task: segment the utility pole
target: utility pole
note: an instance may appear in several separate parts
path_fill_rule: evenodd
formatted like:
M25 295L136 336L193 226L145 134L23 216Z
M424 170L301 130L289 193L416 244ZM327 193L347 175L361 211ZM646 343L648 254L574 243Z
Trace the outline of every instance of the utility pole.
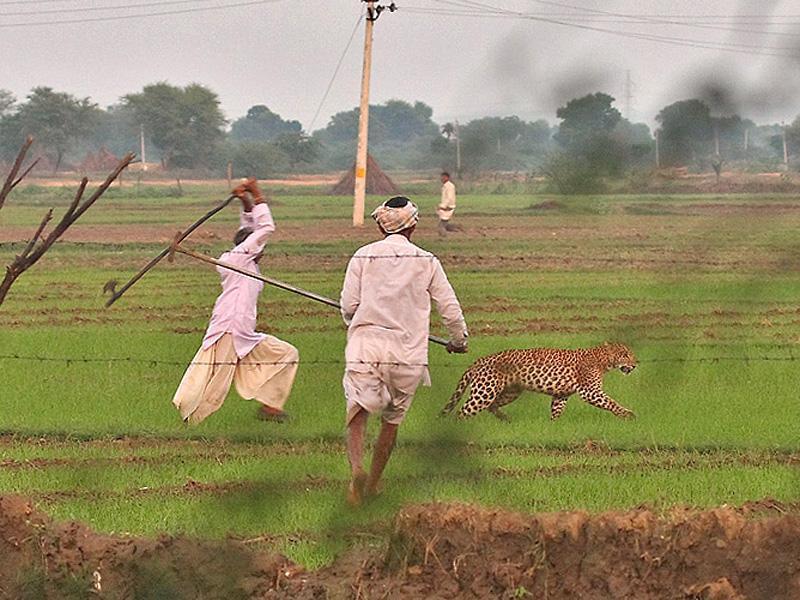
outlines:
M366 190L366 181L368 146L369 102L373 33L374 25L382 12L387 9L393 13L397 8L393 1L389 6L376 5L375 0L361 0L367 3L363 65L359 117L358 137L355 174L353 217L353 226L364 226L364 210Z
M140 124L140 154L142 165L142 170L147 172L147 165L146 158L145 145L144 124Z
M659 169L661 168L660 159L660 130L656 130L654 135L655 139L655 158L656 168Z
M626 73L625 92L625 117L629 122L631 119L632 99L633 95L632 92L632 88L631 71L627 69Z
M744 132L744 151L746 154L749 148L749 128L746 128Z
M787 138L786 127L782 122L782 131L783 153L783 160L785 169L788 170L789 159L788 152Z
M456 119L454 125L455 125L456 147L456 172L459 179L461 175L461 144L459 123Z
M718 124L715 123L714 128L714 135L715 151L715 155L718 156L720 155L720 147L719 128Z

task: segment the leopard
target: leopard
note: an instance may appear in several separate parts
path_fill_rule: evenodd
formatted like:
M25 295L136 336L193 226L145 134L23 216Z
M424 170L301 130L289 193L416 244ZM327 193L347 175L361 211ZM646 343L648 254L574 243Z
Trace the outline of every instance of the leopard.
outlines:
M551 396L550 418L555 421L564 413L568 399L576 393L586 402L595 407L609 411L617 417L628 419L636 417L633 412L618 403L603 391L603 377L607 372L618 369L627 376L638 366L636 358L628 346L620 343L606 342L595 347L578 349L563 349L541 348L507 350L479 358L463 374L452 396L440 413L445 416L454 410L469 386L470 393L460 410L459 418L471 417L487 409L497 418L504 421L509 419L501 409L514 401L525 391L531 391Z

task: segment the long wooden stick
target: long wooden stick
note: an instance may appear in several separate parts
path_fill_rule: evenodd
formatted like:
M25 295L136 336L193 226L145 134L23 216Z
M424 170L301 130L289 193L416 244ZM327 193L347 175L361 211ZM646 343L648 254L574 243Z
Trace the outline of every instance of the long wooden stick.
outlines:
M121 288L117 291L113 282L106 283L106 289L112 292L111 296L104 306L109 307L117 301L122 295L165 257L171 252L172 245L163 250L149 262ZM182 241L209 219L229 205L236 196L231 195L219 205L204 215L183 232L179 237L178 241Z
M177 237L175 242L170 249L170 254L173 252L178 252L206 263L221 267L240 274L263 282L270 285L302 296L322 303L337 309L341 309L340 304L334 300L318 294L303 289L273 278L263 276L246 270L226 262L218 260L206 255L184 248L179 245L180 240ZM446 346L448 345L448 340L437 336L430 335L429 340L434 343Z

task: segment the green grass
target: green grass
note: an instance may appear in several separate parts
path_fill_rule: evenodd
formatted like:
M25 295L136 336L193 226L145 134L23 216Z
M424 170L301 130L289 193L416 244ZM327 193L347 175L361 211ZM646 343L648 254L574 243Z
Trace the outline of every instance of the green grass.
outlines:
M232 534L259 539L310 566L322 565L349 544L378 543L397 508L412 502L461 500L522 510L625 509L645 503L664 510L676 505L706 507L771 497L791 503L800 500L795 351L800 335L797 229L800 225L800 204L790 196L608 196L558 199L555 208L533 209L549 196L461 196L457 217L467 232L442 241L436 237L432 214L436 196L418 197L424 216L416 241L439 255L462 302L472 334L470 355L449 355L437 346L429 350L433 386L419 390L386 475L386 494L359 513L345 507L344 404L341 387L344 328L335 310L268 288L260 303L259 327L292 342L301 350L301 368L287 408L294 418L287 425L268 425L254 419L255 404L231 394L222 409L197 428L184 427L169 400L197 347L219 286L214 272L185 258L158 267L111 309L103 308L102 285L112 277L124 281L163 246L171 231L184 227L225 194L197 187L178 199L163 191L116 190L85 215L72 234L15 284L0 315L0 491L27 494L56 517L81 519L102 530L143 534L185 532L208 538ZM463 371L476 357L510 347L590 345L609 339L628 342L641 364L632 375L608 374L605 389L639 417L626 423L573 399L559 422L548 421L548 398L527 394L509 408L510 424L485 414L465 423L437 417ZM274 208L278 226L263 265L270 275L336 298L349 255L375 232L349 228L349 199L309 195L281 196ZM15 195L0 213L0 264L7 263L48 206L64 207L68 192L38 187ZM220 252L236 222L235 210L222 213L193 243L207 254ZM436 318L433 333L445 333Z

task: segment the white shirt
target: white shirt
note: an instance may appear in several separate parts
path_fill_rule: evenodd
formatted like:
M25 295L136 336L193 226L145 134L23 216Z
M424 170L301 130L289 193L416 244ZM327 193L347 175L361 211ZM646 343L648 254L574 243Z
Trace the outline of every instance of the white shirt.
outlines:
M218 266L217 270L221 277L222 292L217 299L212 314L202 345L203 349L207 349L226 333L232 333L234 348L239 358L246 356L266 335L255 331L257 315L257 299L264 286L262 282ZM253 229L252 233L241 243L219 257L220 260L256 274L260 274L256 260L266 244L267 238L276 228L268 205L264 203L254 205L252 212L241 212L241 226Z
M453 215L456 204L456 189L452 181L448 180L442 185L440 205L436 208L440 219L445 220L449 220Z
M368 371L370 362L388 362L409 365L426 366L428 361L428 340L432 299L454 341L464 341L467 331L460 305L439 261L434 255L416 246L401 234L394 234L359 249L349 262L341 295L341 312L348 329L348 340L346 350L347 371Z

